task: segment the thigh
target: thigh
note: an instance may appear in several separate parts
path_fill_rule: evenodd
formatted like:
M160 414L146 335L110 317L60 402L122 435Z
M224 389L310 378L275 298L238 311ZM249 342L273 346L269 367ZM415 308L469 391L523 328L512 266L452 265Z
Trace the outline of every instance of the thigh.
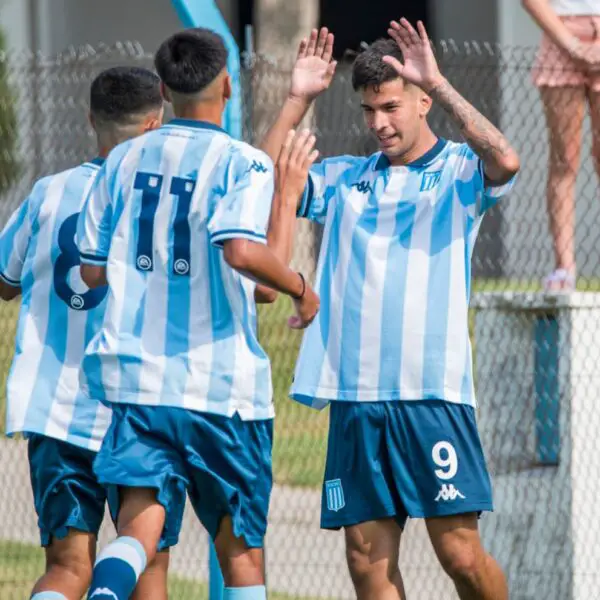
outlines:
M384 403L376 402L354 403L332 402L330 409L330 424L324 482L322 492L321 527L327 529L335 529L394 516L402 527L406 519L406 512L399 497L395 492L384 431L385 416Z
M106 487L111 516L121 527L124 517L120 511L125 498L128 495L128 519L145 505L157 503L163 508L166 515L158 549L162 550L176 544L179 536L185 503L187 481L184 464L179 453L172 412L179 410L162 407L127 405L115 405L111 422L93 468L100 482ZM134 490L144 490L137 494ZM134 491L133 495L129 494L130 489Z
M403 501L409 516L421 518L493 510L491 484L477 428L474 407L442 401L428 400L429 401L388 403L388 422L386 426L386 437L397 490Z
M582 86L569 86L567 87L543 87L539 89L544 108L549 136L551 160L559 165L578 165L581 143L582 128L586 107L586 88Z
M364 522L356 525L345 527L346 553L351 571L353 563L357 565L366 558L370 564L381 562L391 565L398 565L402 529L394 518L386 518L373 521Z
M52 540L66 538L70 530L76 530L97 536L104 514L106 496L104 490L95 477L93 469L95 454L91 451L55 439L40 435L31 435L28 444L28 453L31 482L42 545L47 547Z
M217 536L222 519L226 516L230 517L236 537L241 537L249 548L262 548L267 525L267 516L272 486L272 460L273 420L244 421L237 415L231 418L205 413L190 413L188 427L180 433L187 441L182 450L185 454L187 474L190 481L189 496L194 510L213 539Z

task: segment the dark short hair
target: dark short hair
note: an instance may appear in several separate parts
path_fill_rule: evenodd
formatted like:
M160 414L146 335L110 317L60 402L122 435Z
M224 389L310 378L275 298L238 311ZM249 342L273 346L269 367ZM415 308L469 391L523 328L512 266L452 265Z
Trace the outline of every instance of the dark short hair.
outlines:
M226 67L228 55L227 49L222 37L213 31L205 28L191 28L176 33L163 42L157 51L154 60L156 69L165 86L174 92L182 94L195 94L205 89L218 75Z
M352 84L355 91L357 91L372 86L377 90L384 83L397 79L399 76L396 70L381 59L385 56L389 55L403 62L403 55L397 44L391 38L382 38L377 40L366 49L358 55L353 65L352 78Z
M160 110L163 104L160 88L160 80L156 74L147 69L138 67L120 66L104 70L92 81L90 92L90 110L93 116L101 121L119 124L126 123L132 115L142 114L154 110Z

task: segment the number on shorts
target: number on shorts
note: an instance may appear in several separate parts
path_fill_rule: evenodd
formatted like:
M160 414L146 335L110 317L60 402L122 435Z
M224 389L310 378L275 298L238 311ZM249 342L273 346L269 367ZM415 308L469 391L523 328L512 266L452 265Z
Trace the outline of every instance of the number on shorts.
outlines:
M136 266L139 271L153 271L153 235L154 223L163 184L163 176L158 174L137 172L133 188L142 191L141 211L138 220L138 240L136 254ZM170 193L178 198L174 225L173 242L174 253L172 270L175 275L188 276L190 269L190 230L188 217L191 206L191 201L195 186L195 180L176 177L171 179Z
M452 444L446 441L440 441L433 446L432 453L432 457L435 464L439 468L435 470L435 474L439 479L446 480L452 479L456 475L458 468L458 460L456 451Z

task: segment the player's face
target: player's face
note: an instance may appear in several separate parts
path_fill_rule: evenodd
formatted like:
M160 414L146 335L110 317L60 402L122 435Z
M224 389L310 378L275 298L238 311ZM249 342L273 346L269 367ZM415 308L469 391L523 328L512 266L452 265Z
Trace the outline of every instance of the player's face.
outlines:
M372 131L378 140L380 149L388 158L392 158L404 155L412 149L418 141L422 125L427 112L423 100L424 93L415 86L406 86L400 78L386 83L377 88L369 87L361 91L361 103L367 127Z

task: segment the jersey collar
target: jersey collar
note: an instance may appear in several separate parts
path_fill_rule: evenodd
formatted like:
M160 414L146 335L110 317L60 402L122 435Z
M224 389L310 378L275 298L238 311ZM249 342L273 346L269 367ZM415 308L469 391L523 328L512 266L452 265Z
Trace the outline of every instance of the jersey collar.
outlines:
M174 118L167 123L168 126L172 126L189 127L199 129L204 129L216 131L227 134L225 130L217 125L206 121L178 118Z
M433 147L420 157L404 166L415 168L419 168L424 166L431 162L442 152L448 142L443 138L438 138ZM390 160L381 152L374 167L377 170L383 170L390 167Z
M105 160L104 158L100 157L95 157L94 159L87 161L90 164L100 167L104 164Z

